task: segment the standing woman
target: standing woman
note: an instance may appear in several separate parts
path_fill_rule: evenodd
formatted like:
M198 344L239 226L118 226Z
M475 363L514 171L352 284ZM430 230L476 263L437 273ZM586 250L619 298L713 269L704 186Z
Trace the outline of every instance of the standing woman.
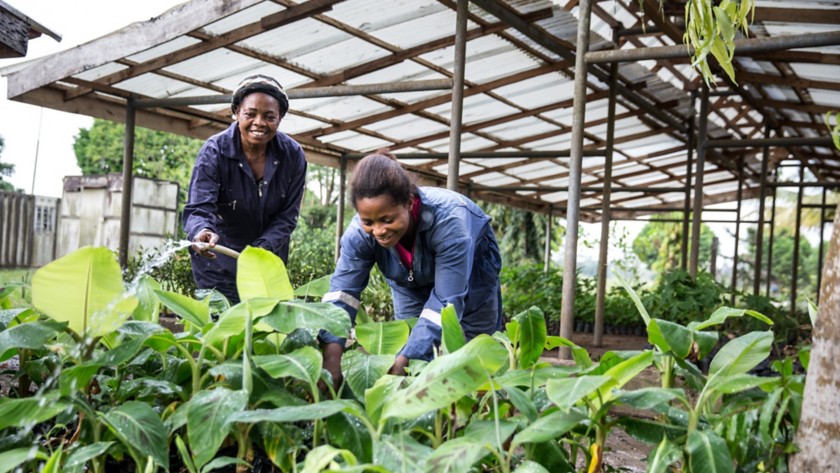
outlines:
M499 275L501 259L489 217L473 202L460 194L439 188L417 187L395 159L385 154L373 154L362 159L354 170L351 182L351 202L357 213L341 239L341 254L331 281L331 290L323 299L344 308L354 321L362 290L367 286L372 265L377 265L391 287L396 319L419 318L390 372L403 375L410 359L431 359L441 339L441 310L448 304L453 304L468 341L481 333L491 334L501 327L502 313ZM344 340L322 331L319 338L326 344L324 366L332 374L335 387L341 385L340 363Z
M254 75L244 79L233 93L231 107L235 120L226 130L209 138L200 150L193 169L188 198L183 214L184 229L190 241L207 245L193 245L190 249L193 275L198 287L202 289L216 289L234 303L239 301L236 285L236 260L226 256L217 257L211 250L218 243L240 252L248 245L269 250L285 261L288 257L290 236L296 225L304 189L307 166L303 151L298 143L277 129L289 106L289 100L282 86L273 78L263 75Z

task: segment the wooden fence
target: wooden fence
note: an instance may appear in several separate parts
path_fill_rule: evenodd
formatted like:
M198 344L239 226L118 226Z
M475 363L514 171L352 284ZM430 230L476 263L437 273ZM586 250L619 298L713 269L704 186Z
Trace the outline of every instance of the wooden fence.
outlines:
M59 199L42 197L20 193L0 192L0 268L27 268L44 265L53 259L55 254L55 234L58 211Z

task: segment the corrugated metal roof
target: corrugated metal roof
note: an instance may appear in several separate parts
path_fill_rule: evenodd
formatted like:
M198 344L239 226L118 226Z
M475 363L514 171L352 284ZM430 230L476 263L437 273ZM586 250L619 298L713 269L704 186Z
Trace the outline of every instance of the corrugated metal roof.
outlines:
M313 0L297 3L287 0L192 0L154 19L46 59L3 71L10 78L10 98L111 118L126 98L194 97L230 92L244 76L257 73L272 75L289 89L326 86L395 83L452 78L454 66L455 2L448 0ZM461 151L562 151L570 149L574 88L572 58L578 25L576 2L558 4L545 0L486 0L470 2ZM735 57L739 90L723 82L709 102L708 133L709 139L749 139L762 137L765 121L788 137L828 137L822 118L826 111L840 108L840 45ZM617 94L613 186L685 186L688 124L700 110L696 94L701 82L684 58L619 63L619 83L633 95ZM390 147L394 152L448 152L452 96L446 89L295 99L280 128L297 138L311 154L326 157ZM569 186L569 158L465 158L460 166L463 183L483 187L475 196L541 211L564 206L568 193L538 189ZM750 26L751 35L760 38L838 30L838 2L758 0L757 18L772 18ZM745 196L757 193L760 154L756 149L710 149L706 157L704 194L716 201L734 200L738 158L746 162ZM149 110L138 123L203 137L229 123L230 113L225 103ZM590 50L613 49L613 25L638 29L642 24L638 0L619 0L597 4L591 21ZM608 84L589 74L584 131L585 149L603 150L607 141ZM825 181L840 178L839 152L828 145L788 150ZM681 38L670 37L646 14L646 31L622 36L617 47L623 49L681 44ZM623 208L675 205L686 195L636 192L613 194ZM406 160L406 164L430 178L445 180L446 159ZM603 157L585 158L582 183L602 186L605 161ZM804 23L796 13L825 8L820 24ZM668 4L663 14L679 29L682 17ZM509 192L502 187L535 186L535 192ZM144 41L112 41L142 31ZM583 207L597 204L600 195L586 194ZM657 117L639 105L639 100L660 111ZM504 18L509 14L527 26L519 28ZM586 210L582 217L596 219L598 213ZM492 5L503 13L485 11L482 6Z

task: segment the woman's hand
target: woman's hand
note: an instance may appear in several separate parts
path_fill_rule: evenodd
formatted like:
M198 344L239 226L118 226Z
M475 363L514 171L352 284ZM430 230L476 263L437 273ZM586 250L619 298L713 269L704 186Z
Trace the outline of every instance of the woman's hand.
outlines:
M343 353L343 348L341 344L337 343L329 343L324 347L323 358L323 368L327 370L331 375L333 383L333 389L336 393L343 382L343 376L341 370L341 361ZM319 386L322 391L326 391L326 387L322 381L319 381Z
M395 360L394 364L392 366L389 370L389 374L393 375L404 376L407 374L405 370L409 363L409 359L402 355L398 355Z
M219 240L219 236L210 230L205 228L200 231L194 238L192 247L195 252L201 256L206 258L215 259L216 257L215 253L211 252L210 250L215 247Z

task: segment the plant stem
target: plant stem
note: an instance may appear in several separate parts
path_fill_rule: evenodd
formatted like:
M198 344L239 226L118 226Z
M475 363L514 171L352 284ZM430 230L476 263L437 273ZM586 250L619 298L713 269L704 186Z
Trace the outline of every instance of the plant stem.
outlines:
M436 449L441 445L442 441L442 418L441 411L439 408L435 413L435 421L434 425L435 431L435 436L433 440L433 448Z

